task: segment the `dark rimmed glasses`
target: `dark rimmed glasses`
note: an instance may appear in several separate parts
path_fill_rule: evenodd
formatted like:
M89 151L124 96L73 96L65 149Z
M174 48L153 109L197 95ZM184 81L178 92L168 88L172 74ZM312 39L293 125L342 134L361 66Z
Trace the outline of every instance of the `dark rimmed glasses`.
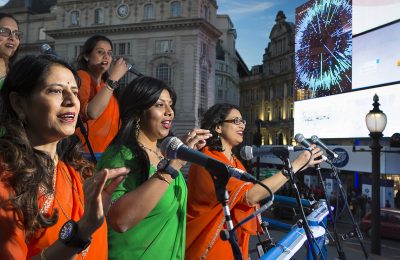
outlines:
M222 122L226 122L235 124L236 125L240 125L242 122L245 126L247 122L245 122L247 121L243 119L238 117L235 117L235 118L227 120L222 121Z
M1 28L0 29L0 36L6 37L10 37L12 34L15 38L20 39L21 39L21 38L23 34L23 32L19 31L16 30L12 31L8 28L3 28L5 27Z

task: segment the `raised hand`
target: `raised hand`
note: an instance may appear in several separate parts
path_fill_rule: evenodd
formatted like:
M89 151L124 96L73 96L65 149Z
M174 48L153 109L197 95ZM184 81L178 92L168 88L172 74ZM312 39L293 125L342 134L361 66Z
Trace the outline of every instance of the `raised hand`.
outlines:
M84 185L84 197L85 195L84 203L85 207L83 215L80 222L82 222L86 230L85 231L89 236L96 230L101 226L104 220L104 216L107 212L110 206L111 199L111 195L114 190L123 179L127 175L130 170L128 168L122 167L123 168L109 169L104 169L97 173L92 177L85 180ZM107 180L111 180L111 182L106 185Z

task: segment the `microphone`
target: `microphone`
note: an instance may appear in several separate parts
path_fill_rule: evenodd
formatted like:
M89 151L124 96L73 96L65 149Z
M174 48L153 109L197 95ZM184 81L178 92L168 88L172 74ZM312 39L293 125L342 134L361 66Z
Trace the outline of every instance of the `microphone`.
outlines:
M302 151L303 150L307 150L309 149L300 146L296 146L276 145L271 145L267 146L262 146L258 147L254 146L245 146L241 148L240 155L244 160L251 160L252 158L260 156L260 157L272 154L279 157L279 156L286 155L290 152Z
M311 141L315 144L319 146L324 149L329 156L333 158L338 158L338 154L337 154L328 148L318 137L319 136L314 135L312 136L311 137Z
M40 46L40 51L42 54L51 55L58 57L60 56L53 50L49 44L45 43Z
M227 165L200 152L196 150L190 148L184 144L176 137L169 137L164 139L160 146L160 149L163 156L169 159L179 159L202 166L209 171L217 173L222 173L228 171L229 177L233 177L237 179L254 183L258 183L258 180L247 172L241 170ZM214 180L219 177L212 174Z
M129 72L134 74L135 75L139 77L143 76L143 74L141 73L136 69L135 68L132 64L128 63L127 64L128 70Z
M304 147L309 148L312 144L305 138L303 134L299 133L295 135L295 138L296 142L302 144ZM319 159L321 158L325 161L329 161L327 157L325 155L321 155L323 156L317 158L315 159Z

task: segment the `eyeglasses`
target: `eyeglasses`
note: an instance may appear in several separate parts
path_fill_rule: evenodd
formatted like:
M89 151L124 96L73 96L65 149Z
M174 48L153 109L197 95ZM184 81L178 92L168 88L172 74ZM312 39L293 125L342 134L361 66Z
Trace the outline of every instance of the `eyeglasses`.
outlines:
M235 117L235 118L228 120L221 121L223 122L234 123L236 125L240 125L242 122L245 126L247 122L245 122L247 121L243 119L238 117Z
M12 34L15 38L20 39L22 37L23 33L23 32L15 30L16 31L12 31L8 28L0 28L0 36L6 37L10 37Z

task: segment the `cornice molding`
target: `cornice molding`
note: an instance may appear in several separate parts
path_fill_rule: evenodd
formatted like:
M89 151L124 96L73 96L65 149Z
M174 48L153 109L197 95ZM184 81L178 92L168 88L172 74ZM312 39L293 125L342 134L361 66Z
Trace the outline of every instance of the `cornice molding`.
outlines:
M144 22L131 24L111 25L105 25L89 27L75 27L52 30L47 30L46 33L50 36L56 39L63 38L68 38L72 36L78 36L98 34L103 34L105 35L118 33L137 32L145 32L165 30L197 29L199 29L207 33L211 38L218 39L222 34L218 29L208 22L201 18L196 19L187 19L171 21L164 21Z

